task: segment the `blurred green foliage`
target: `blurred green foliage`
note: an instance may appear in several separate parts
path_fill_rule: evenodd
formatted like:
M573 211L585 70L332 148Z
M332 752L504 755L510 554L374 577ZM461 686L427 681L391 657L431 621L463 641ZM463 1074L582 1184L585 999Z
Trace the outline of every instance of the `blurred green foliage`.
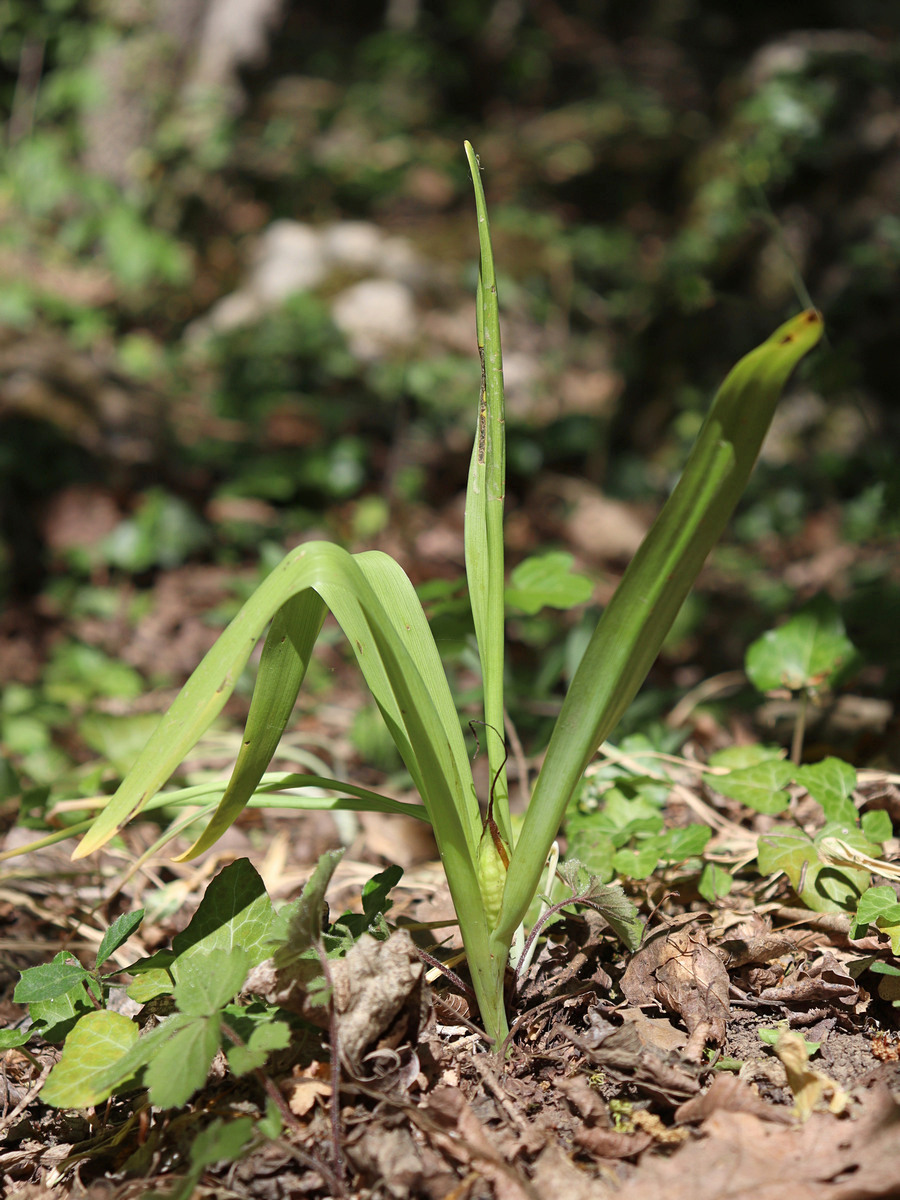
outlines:
M331 316L333 291L358 277L352 272L202 344L185 332L241 282L258 234L280 217L321 225L354 217L408 238L431 273L416 295L425 316L469 305L475 247L461 141L469 136L487 162L509 351L531 357L531 398L508 411L511 502L524 510L545 471L580 475L610 494L654 505L666 493L725 367L810 297L825 314L830 344L804 367L726 544L713 557L714 604L696 597L665 648L672 665L698 659L709 672L740 663L746 645L794 599L780 572L818 520L837 520L836 537L870 548L849 567L840 597L848 631L890 688L900 675L900 652L893 649L900 594L882 555L900 534L900 493L891 445L900 430L894 345L900 322L900 211L896 189L900 12L875 0L736 7L727 0L575 0L532 5L452 0L362 7L348 0L286 2L263 61L240 70L236 92L191 91L179 56L152 25L153 6L84 0L0 1L0 449L0 598L30 599L65 569L85 588L203 558L234 563L314 529L353 543L429 525L463 488L479 363L454 341L420 339L373 362L356 359ZM547 707L583 649L583 624L537 613L512 620L512 670ZM120 524L96 544L52 554L43 543L46 504L73 483L108 488L122 508ZM96 167L97 122L112 116L102 56L121 50L135 72L143 133L136 151L111 174ZM131 429L96 412L105 387L118 389L124 412L152 406L163 432L142 457L123 454ZM20 348L49 335L71 347L72 370L17 359ZM471 686L466 638L448 594L436 619L459 650L460 689ZM571 378L603 381L609 398L580 407L562 401ZM5 717L26 741L30 714L51 699L13 695ZM519 716L539 730L545 715Z

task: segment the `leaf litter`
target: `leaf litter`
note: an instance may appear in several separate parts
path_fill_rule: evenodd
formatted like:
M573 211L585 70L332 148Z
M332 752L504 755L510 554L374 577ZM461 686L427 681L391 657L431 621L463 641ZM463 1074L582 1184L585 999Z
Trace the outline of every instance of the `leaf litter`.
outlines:
M9 978L64 949L89 966L113 920L147 901L157 881L178 887L179 905L163 909L116 950L106 970L119 969L168 945L198 954L224 954L236 927L256 963L244 988L292 1008L290 974L303 1020L303 1035L257 1059L285 1111L273 1123L273 1104L248 1049L247 1072L238 1076L215 1058L204 1087L178 1108L153 1108L139 1091L84 1111L49 1108L37 1087L59 1056L58 1048L32 1041L33 1060L14 1047L3 1056L0 1176L4 1196L65 1196L216 1195L277 1200L291 1196L518 1198L555 1200L563 1187L573 1198L725 1198L839 1200L896 1195L900 1137L900 1061L894 1009L862 962L889 959L889 935L874 927L855 940L847 915L798 909L790 889L740 882L714 907L695 897L685 883L670 875L666 896L652 877L630 885L634 898L649 901L653 916L640 948L629 956L598 912L562 913L517 987L508 1057L491 1055L466 992L420 961L416 946L439 956L453 951L453 929L417 929L447 909L427 863L415 861L394 893L393 935L386 941L364 936L329 966L340 1072L332 1071L328 996L311 1005L298 962L263 959L270 902L249 873L234 896L228 932L203 917L204 895L223 860L188 866L153 859L104 906L123 863L109 854L98 872L72 872L65 849L54 847L17 862L0 895ZM336 911L360 890L373 868L345 858L321 895ZM199 958L196 1026L212 1021ZM309 906L295 920L312 937L317 926ZM3 1000L3 1023L20 1022L23 1010ZM303 865L287 851L283 874L298 877Z
M489 1053L466 995L432 972L428 984L402 927L446 919L452 908L417 846L405 856L409 864L390 917L401 930L387 942L362 940L332 968L338 1032L338 1162L331 1153L335 1079L331 1070L328 1007L302 1007L311 1027L300 1041L269 1056L267 1070L288 1112L279 1129L271 1123L270 1098L252 1070L236 1079L218 1056L203 1087L180 1110L152 1108L139 1092L83 1112L48 1108L39 1092L59 1049L31 1041L32 1060L16 1047L4 1053L0 1075L0 1188L4 1195L137 1195L281 1197L558 1197L666 1197L837 1200L898 1195L900 1059L893 978L870 969L891 962L893 926L874 924L857 932L848 913L803 908L786 883L739 880L712 905L676 867L628 886L651 920L641 947L629 957L596 912L562 916L518 986L509 1059L501 1062ZM89 966L114 922L164 889L171 899L113 955L108 970L167 946L192 944L183 929L224 861L252 848L239 829L225 854L188 867L151 857L142 872L123 882L126 863L150 841L139 825L129 832L129 853L73 875L67 852L56 847L16 862L0 888L0 907L9 991L19 972L64 950ZM708 853L729 867L771 820L765 812L749 820L726 798L715 803ZM289 851L283 839L265 874L285 899L292 882L306 877L319 847ZM326 894L336 912L360 893L372 866L345 858ZM687 812L704 817L710 793L677 784L665 814L677 826ZM892 782L860 772L862 791L897 809ZM413 937L436 953L454 948L450 928ZM3 999L0 1016L3 1033L21 1021L22 1010ZM266 908L265 890L254 884L246 896L252 914ZM257 961L263 946L256 926L246 931ZM206 949L222 952L213 928Z

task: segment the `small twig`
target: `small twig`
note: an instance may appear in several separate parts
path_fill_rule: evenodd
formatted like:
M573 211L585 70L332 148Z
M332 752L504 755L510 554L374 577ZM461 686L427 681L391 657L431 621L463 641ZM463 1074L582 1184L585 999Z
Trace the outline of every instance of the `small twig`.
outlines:
M452 970L433 956L415 946L416 955L429 966L437 970L468 998L477 1002L476 994L472 988L468 985Z
M330 1100L330 1111L332 1142L335 1176L339 1186L338 1195L343 1198L347 1196L345 1170L340 1145L340 1063L338 1018L334 995L333 979L325 950L320 940L316 940L314 945L322 970L325 982L331 994L329 1006L329 1032L332 1061L332 1090Z
M41 1076L13 1110L0 1121L0 1135L4 1132L39 1094L44 1083L49 1074L53 1064L48 1064L42 1071Z

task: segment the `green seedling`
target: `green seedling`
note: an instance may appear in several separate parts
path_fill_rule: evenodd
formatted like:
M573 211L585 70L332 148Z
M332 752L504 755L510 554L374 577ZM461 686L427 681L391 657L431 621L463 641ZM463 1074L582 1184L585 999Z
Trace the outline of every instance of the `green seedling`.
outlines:
M321 540L298 547L265 579L194 673L115 794L74 852L79 859L97 851L153 799L221 710L258 641L268 627L244 738L233 775L209 824L183 857L191 858L213 845L256 794L290 717L326 613L331 610L344 632L423 804L416 812L432 826L455 907L485 1031L498 1047L508 1033L503 983L513 944L518 962L523 920L538 889L550 850L583 773L640 688L695 578L744 490L783 387L794 367L822 336L821 316L812 309L794 317L736 365L716 395L682 475L608 605L574 673L517 838L511 827L503 741L488 738L493 813L483 818L461 728L438 651L414 588L398 564L382 553L353 554ZM465 553L469 592L483 679L484 723L496 730L504 729L504 558L505 422L497 286L479 161L469 143L465 145L475 189L480 251L476 322L482 381L466 502ZM382 812L398 811L389 798L330 781L337 794L324 807L363 806ZM294 787L311 779L293 776Z

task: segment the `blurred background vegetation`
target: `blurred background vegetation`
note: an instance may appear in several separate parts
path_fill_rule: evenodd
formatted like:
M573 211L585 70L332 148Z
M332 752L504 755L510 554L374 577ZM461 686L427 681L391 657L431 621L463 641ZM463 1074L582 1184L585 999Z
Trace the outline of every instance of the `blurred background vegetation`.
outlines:
M824 310L829 341L795 379L741 512L672 636L647 704L653 714L706 675L739 665L747 642L800 602L830 591L867 663L857 691L893 698L900 666L897 338L900 331L900 10L879 0L802 0L737 7L728 0L242 0L0 0L0 603L0 732L5 750L6 792L106 786L93 758L139 743L153 714L133 712L148 683L165 687L189 672L221 623L287 548L313 535L388 549L403 561L433 612L462 700L473 686L469 633L460 612L461 512L477 378L473 310L476 236L461 141L471 139L482 158L499 264L509 395L509 531L512 562L542 547L568 548L596 585L591 612L523 615L511 624L513 705L535 744L595 615L675 476L715 387L735 360L807 303ZM379 730L355 716L356 745L378 760Z

